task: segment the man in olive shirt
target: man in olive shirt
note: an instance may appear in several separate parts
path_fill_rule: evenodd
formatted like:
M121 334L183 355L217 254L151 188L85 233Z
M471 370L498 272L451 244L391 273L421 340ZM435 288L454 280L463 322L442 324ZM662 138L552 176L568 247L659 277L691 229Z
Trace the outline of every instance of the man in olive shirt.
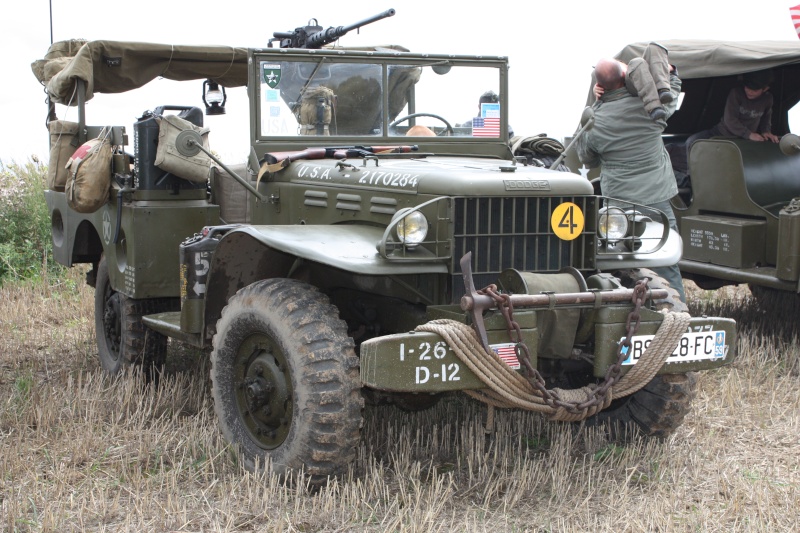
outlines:
M594 126L577 141L578 156L581 162L591 167L601 166L600 182L603 195L624 201L646 205L664 212L670 221L670 227L677 232L677 224L669 201L678 191L669 156L664 146L661 136L666 126L666 120L674 113L680 91L681 82L672 68L670 74L670 89L673 94L672 102L664 104L666 115L663 119L654 121L645 110L641 100L629 93L625 86L625 65L613 59L602 59L595 66L598 89L594 92L601 95L594 105ZM653 269L679 292L681 300L685 302L684 290L678 265Z

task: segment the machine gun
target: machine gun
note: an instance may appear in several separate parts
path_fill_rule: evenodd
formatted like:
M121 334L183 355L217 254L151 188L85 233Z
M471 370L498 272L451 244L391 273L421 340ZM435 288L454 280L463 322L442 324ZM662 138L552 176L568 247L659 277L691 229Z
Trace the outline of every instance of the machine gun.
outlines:
M395 13L395 9L388 9L388 10L363 20L347 26L331 27L324 30L318 23L316 19L310 19L308 25L301 27L289 32L273 32L273 38L269 40L268 47L273 48L273 41L279 41L279 48L294 48L317 49L325 45L335 41L350 31L385 18L392 17Z

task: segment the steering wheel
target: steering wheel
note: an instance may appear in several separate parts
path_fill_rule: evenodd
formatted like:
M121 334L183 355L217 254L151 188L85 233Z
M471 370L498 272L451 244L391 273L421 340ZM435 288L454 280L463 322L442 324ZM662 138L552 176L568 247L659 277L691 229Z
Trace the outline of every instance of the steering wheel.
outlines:
M395 127L399 124L412 118L425 116L434 118L444 123L446 127L446 133L451 136L455 134L452 126L447 120L440 116L435 114L429 113L414 113L399 118L390 123L389 126L390 130Z

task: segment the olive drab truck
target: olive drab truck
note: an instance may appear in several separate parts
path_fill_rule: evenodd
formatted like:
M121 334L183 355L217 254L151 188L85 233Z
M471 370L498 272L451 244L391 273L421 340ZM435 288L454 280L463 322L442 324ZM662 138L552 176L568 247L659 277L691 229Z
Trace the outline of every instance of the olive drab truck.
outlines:
M682 80L682 94L679 108L669 120L663 138L671 158L680 194L671 201L683 241L683 256L679 264L683 277L694 281L700 288L715 289L726 285L748 283L755 296L800 293L800 143L798 137L790 132L790 117L795 114L800 96L800 43L773 41L749 42L724 42L705 40L670 40L661 42L669 51L670 63L675 65ZM742 75L765 70L772 74L768 92L772 95L771 132L782 139L779 144L727 137L717 137L696 141L688 152L684 143L694 133L708 129L721 122L729 92L743 84ZM633 43L622 49L616 57L625 62L641 54L647 43Z
M357 25L325 29L312 20L308 26L275 35L274 47L185 46L105 41L55 43L33 68L49 95L50 186L45 195L51 215L55 259L64 265L89 264L87 280L95 289L95 317L100 364L110 374L138 364L150 373L165 362L168 339L211 350L212 395L221 431L251 469L267 463L278 475L300 467L316 481L344 472L356 454L365 403L390 403L407 410L426 409L453 391L464 391L494 406L533 409L559 420L631 423L648 435L665 436L681 423L692 399L696 371L723 366L734 359L736 327L731 319L687 316L669 285L648 270L680 259L680 237L666 227L664 215L633 204L608 211L586 178L553 170L512 152L508 137L508 58L416 53L399 46L343 48L335 40ZM200 109L189 102L142 102L142 114L130 129L90 117L85 103L98 93L128 93L157 77L204 84L207 108L218 114L225 101L224 88L246 86L250 109L250 145L247 160L227 164L214 154L214 131ZM80 206L86 183L103 183L103 204L93 210ZM90 141L113 148L103 164L81 175L80 168L101 154L83 146ZM78 108L76 121L58 119L58 109L67 104ZM500 97L476 110L475 102L488 89ZM63 169L68 159L79 159L78 169ZM390 10L362 23L394 14Z

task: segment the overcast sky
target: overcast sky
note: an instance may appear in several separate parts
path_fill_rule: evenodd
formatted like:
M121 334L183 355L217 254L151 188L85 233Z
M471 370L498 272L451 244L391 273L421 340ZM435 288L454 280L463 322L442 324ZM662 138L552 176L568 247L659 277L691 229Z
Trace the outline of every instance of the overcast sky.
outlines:
M574 131L588 92L592 65L601 57L613 55L630 42L690 38L728 40L799 40L787 11L800 0L763 0L753 3L707 0L673 0L667 3L586 1L477 3L473 10L462 4L417 0L389 1L371 3L346 1L264 2L229 0L215 2L159 0L89 4L53 0L53 40L76 38L187 44L213 44L264 48L273 31L289 31L315 17L323 27L346 25L394 7L397 15L349 34L339 41L341 45L400 44L416 52L499 55L510 57L510 121L517 134L530 135L545 133L560 140ZM47 161L46 109L43 90L31 72L30 63L44 56L50 43L49 0L31 0L5 5L4 29L0 34L0 48L4 55L4 87L0 101L0 160L23 162L34 153ZM87 105L87 122L94 124L111 123L126 126L132 143L132 124L143 111L163 104L200 105L201 83L157 80L142 89L121 95L99 95ZM212 128L212 147L228 162L243 161L248 150L247 100L243 90L228 92L227 116L207 118L206 125ZM480 95L484 90L478 80L471 90ZM78 120L73 109L71 117L59 112L60 118Z

